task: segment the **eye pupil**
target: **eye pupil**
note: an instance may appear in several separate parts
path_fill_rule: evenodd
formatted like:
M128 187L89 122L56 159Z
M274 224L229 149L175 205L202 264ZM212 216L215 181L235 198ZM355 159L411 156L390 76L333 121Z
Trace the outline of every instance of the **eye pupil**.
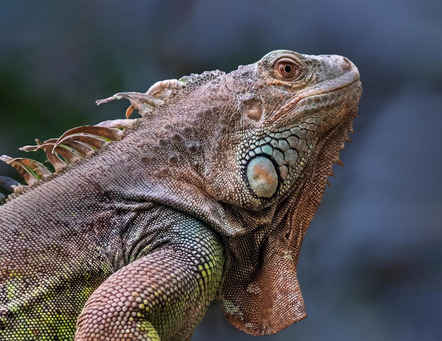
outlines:
M279 76L283 78L283 79L290 80L294 79L299 76L300 72L299 67L294 63L290 61L284 60L277 63L276 68L279 74Z

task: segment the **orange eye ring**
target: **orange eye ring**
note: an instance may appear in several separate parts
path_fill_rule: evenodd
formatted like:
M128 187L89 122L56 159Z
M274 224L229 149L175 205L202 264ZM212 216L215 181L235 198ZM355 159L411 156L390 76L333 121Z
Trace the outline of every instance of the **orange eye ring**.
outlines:
M279 75L285 80L291 80L296 78L300 76L301 71L298 65L293 62L292 60L288 59L282 59L276 63L276 69Z

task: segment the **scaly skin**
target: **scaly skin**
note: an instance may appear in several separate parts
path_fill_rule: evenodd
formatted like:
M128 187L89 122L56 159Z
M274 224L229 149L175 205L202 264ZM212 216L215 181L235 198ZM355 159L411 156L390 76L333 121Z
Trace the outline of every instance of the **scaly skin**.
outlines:
M214 299L219 287L224 262L223 247L216 234L201 223L174 212L173 215L178 217L173 226L173 236L166 246L122 268L107 279L90 297L79 319L76 340L99 340L103 336L108 340L140 339L163 340L188 340L207 309L210 302Z
M50 175L44 166L29 160L1 158L20 171L30 186L0 207L0 340L156 340L189 340L211 301L219 299L227 320L251 335L272 334L307 316L297 278L296 267L303 236L321 200L333 163L340 163L339 153L351 130L361 92L358 70L342 56L307 56L288 51L273 51L256 63L240 67L228 74L215 71L157 83L146 93L121 93L98 103L124 98L131 100L127 115L137 108L142 117L138 119L103 122L101 128L85 127L70 131L62 137L25 150L44 149L58 174Z

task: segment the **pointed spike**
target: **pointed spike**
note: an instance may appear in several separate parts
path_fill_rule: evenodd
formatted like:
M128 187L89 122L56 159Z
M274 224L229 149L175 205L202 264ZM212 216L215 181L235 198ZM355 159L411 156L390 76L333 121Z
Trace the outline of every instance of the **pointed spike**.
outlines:
M55 145L56 146L61 143L64 138L71 135L82 134L88 134L95 135L102 138L108 139L113 141L117 140L121 138L123 134L121 130L114 128L110 128L99 126L82 126L74 128L67 131L59 137Z
M176 79L169 79L167 80L159 81L155 83L150 87L146 93L147 94L156 98L161 99L166 99L170 97L172 95L173 91L185 87L185 83Z
M64 133L57 141L54 145L53 152L58 145L63 143L64 139L72 136L88 134L89 135L94 135L98 137L114 141L119 139L122 137L123 133L120 129L110 128L95 126L80 126L82 127L77 127L69 130Z
M333 170L330 171L330 176L335 177L335 174Z
M37 161L27 158L19 158L20 162L34 173L36 174L39 179L42 179L52 174L44 165Z
M352 141L350 137L347 137L345 140L345 142L347 142L351 143Z
M350 128L350 133L354 134L354 128L352 125Z
M40 144L37 146L25 146L21 148L20 149L26 152L41 150L44 150L47 158L54 168L55 171L58 172L64 168L66 167L66 163L57 156L56 154L52 153L52 151L54 147L54 142L58 139L51 139L44 142L45 143L37 142Z
M344 167L344 165L342 161L339 157L338 155L338 159L334 162L340 166Z
M116 128L120 129L133 128L134 124L138 121L135 119L117 119L113 120L109 120L101 122L95 125L96 126L110 128Z
M70 164L74 163L81 159L82 158L77 155L71 150L62 145L57 145L59 146L54 146L53 151L53 153L55 153L61 156L65 161L66 162Z
M331 183L327 180L326 181L326 186L327 184L330 188L331 187Z
M45 150L46 148L53 147L54 143L53 142L45 143L47 142L43 143L42 143L36 146L25 146L18 149L25 151L26 152L32 151Z
M40 141L40 144L53 144L57 142L58 138L53 138L46 140L42 143Z
M118 94L120 93L118 93L103 99L99 99L95 101L98 106L102 104L105 104L115 100L120 100L124 98Z
M114 100L126 99L130 101L132 107L138 110L141 116L145 117L149 113L150 113L152 109L157 107L164 103L164 101L146 93L132 92L121 92L123 93L118 93L108 98L99 100L96 101L97 105L100 105L104 103L107 103ZM129 114L131 114L131 110L129 106Z
M14 159L6 155L1 155L0 158L0 160L6 163L8 163Z
M70 163L76 162L84 157L85 156L73 148L69 146L66 144L61 144L57 146L56 149L59 148L63 148L67 150L76 156L70 158L73 158L72 162L70 161L69 161Z
M107 143L105 140L94 135L85 134L83 135L74 135L65 137L64 139L60 141L61 144L65 144L70 142L68 141L76 141L81 142L94 148L95 149L100 149L104 147Z
M135 109L135 107L131 105L127 108L127 109L125 113L125 117L128 119L131 115Z
M73 150L77 153L82 157L88 156L92 155L95 151L94 148L87 144L74 140L67 140L61 145L65 145Z
M58 172L65 168L67 165L64 161L59 158L56 154L52 153L54 143L45 143L38 146L38 149L42 149L45 151L47 159L51 163L54 168L55 172Z
M53 138L42 142L35 138L36 146L27 145L19 148L26 152L31 152L39 150L44 150L48 160L54 168L55 172L59 172L69 164L77 161L84 157L93 154L95 150L103 148L109 141L114 141L120 139L124 134L123 129L132 128L136 120L122 119L118 120L110 120L102 122L94 126L83 126L74 128L67 131L59 138ZM44 178L52 173L42 164L30 159L13 159L7 156L2 156L0 159L16 168L28 184L34 183L28 174L38 178Z
M0 160L4 161L18 171L18 172L22 177L24 180L28 185L32 185L38 182L38 178L35 173L34 173L19 160L21 159L14 159L8 156L4 155L2 155L1 157L0 155Z
M46 155L48 160L52 165L53 166L56 173L59 172L67 166L67 164L62 160L58 157L58 155L52 153L52 148L46 151Z
M134 107L138 109L140 108L138 107L145 107L146 104L150 106L155 108L164 103L165 102L161 99L157 98L147 93L133 92L121 92L123 93L118 93L113 96L118 96L118 99L125 99L129 100Z
M26 152L31 152L35 151L39 149L39 146L27 145L22 147L21 147L18 149Z
M37 145L31 146L32 145L27 145L20 148L18 149L27 152L32 152L44 149L48 146L53 146L53 144L58 140L56 139L50 139L43 142L42 142L37 139L35 139Z
M132 92L126 92L118 93L110 97L96 101L97 105L100 105L111 101L123 99L128 99L131 103L131 104L126 111L126 118L129 118L135 109L138 109L141 116L146 116L147 113L151 111L151 108L155 108L162 104L172 95L175 90L185 87L185 83L176 79L170 79L168 80L158 81L150 87L146 93Z

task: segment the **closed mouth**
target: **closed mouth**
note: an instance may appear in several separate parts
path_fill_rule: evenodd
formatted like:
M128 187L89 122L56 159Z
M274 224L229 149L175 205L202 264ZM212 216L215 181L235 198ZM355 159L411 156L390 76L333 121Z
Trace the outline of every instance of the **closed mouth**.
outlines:
M311 97L324 95L330 93L349 87L356 83L360 81L359 73L355 73L347 73L339 77L332 80L326 81L318 84L318 86L310 88L300 92L294 99L281 108L281 110L272 118L271 122L274 122L283 115L290 111L301 101ZM343 84L339 81L339 85L335 85L337 81L350 77L352 78Z

